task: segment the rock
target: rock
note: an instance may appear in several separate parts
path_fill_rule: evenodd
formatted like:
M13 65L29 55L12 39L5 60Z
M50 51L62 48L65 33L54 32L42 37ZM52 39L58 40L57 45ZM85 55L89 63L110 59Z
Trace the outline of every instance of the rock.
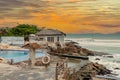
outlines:
M94 59L97 60L101 60L98 58Z
M120 63L120 61L116 61L116 63Z
M99 56L108 55L108 53L101 52L93 51L94 56Z
M0 50L4 50L8 49L11 50L15 49L19 50L23 50L25 49L17 46L14 46L6 44L0 43Z
M80 54L76 53L71 54L74 56L80 56Z
M27 68L28 64L24 62L21 62L20 64L21 68Z
M97 63L90 63L84 66L78 71L79 75L79 77L87 78L90 77L88 78L93 77L96 75L104 75L112 73L109 71L111 70L105 69L107 68L102 65Z
M7 63L10 62L6 59L0 57L0 63Z
M55 53L59 53L72 55L79 56L85 56L94 55L93 52L87 49L81 47L81 46L75 44L77 43L70 42L68 43L66 43L64 47L65 48L58 47L60 48L55 49L54 47L54 50L51 46L50 48L49 46L50 52L47 53L53 53L54 54ZM78 54L73 54L76 53Z
M102 57L110 58L114 58L113 55L105 55Z
M36 61L35 65L38 66L42 66L43 65L42 61Z
M113 68L116 70L120 70L120 68L116 67L118 68Z

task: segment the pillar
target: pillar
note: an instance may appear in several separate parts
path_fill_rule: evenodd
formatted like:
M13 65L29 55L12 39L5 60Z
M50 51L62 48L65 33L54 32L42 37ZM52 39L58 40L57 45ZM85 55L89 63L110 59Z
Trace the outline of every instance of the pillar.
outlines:
M35 49L34 48L30 48L29 56L31 63L31 68L33 68L35 64Z

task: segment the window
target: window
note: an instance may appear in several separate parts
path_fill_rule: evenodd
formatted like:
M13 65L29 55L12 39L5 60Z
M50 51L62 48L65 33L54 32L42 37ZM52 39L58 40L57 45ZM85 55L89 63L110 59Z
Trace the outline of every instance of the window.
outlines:
M43 38L39 38L39 41L43 41L44 39Z
M58 35L57 40L59 43L59 37Z
M50 42L54 42L54 37L47 37L47 41Z

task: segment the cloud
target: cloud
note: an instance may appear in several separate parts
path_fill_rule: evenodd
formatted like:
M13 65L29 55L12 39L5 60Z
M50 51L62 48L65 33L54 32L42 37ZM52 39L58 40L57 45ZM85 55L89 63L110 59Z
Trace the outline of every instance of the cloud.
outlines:
M94 25L103 27L110 28L120 28L120 24L119 23L117 24L110 24L112 23L107 24L103 23L104 24L94 24Z
M0 7L6 7L10 8L21 7L28 6L39 7L39 5L32 3L29 2L29 3L21 1L15 0L0 0Z
M0 0L0 14L1 12L0 17L2 18L6 17L11 18L26 19L34 17L29 14L34 13L39 13L37 12L42 13L48 13L52 10L47 11L49 10L45 10L50 7L52 6L48 4L50 3L46 3L46 1L43 1L39 0L39 3L31 2L33 1L21 0ZM36 0L32 0L34 1Z
M86 32L84 33L91 32L89 33L95 32L99 32L104 33L106 29L107 30L111 31L111 32L120 30L120 19L120 10L118 2L120 0L115 0L114 2L111 0L104 0L106 1L98 0L0 0L0 24L3 25L1 24L5 25L4 23L9 24L7 25L12 24L17 22L20 23L29 23L34 24L40 26L52 26L49 28L55 28L60 29L66 32L71 33L69 32L75 33L79 33L79 31L83 33Z

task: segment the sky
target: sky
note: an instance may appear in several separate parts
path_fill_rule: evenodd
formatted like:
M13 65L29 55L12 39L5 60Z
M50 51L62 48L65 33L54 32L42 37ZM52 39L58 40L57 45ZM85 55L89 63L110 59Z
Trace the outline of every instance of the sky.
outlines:
M0 0L0 27L12 27L18 24L32 24L36 25L40 27L44 27L56 29L60 30L66 33L102 33L107 34L111 33L120 32L120 0Z

